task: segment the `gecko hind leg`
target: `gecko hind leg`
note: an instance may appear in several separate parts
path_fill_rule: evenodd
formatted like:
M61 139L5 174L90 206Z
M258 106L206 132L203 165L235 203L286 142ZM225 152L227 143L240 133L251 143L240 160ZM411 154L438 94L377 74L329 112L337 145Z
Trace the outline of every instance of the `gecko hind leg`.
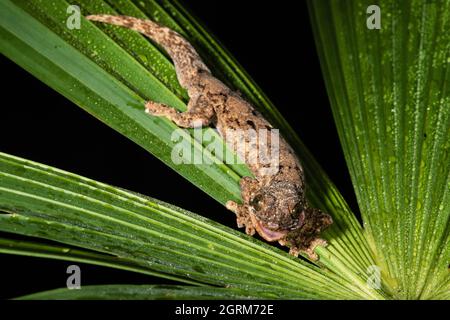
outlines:
M175 108L167 106L167 105L151 101L148 101L145 106L147 113L154 116L164 116L175 123L178 126L184 128L191 128L207 126L211 123L211 118L204 114L200 112L194 112L190 111L182 112L177 111Z
M237 224L239 228L245 227L246 234L250 235L254 235L256 230L255 229L251 220L248 210L245 205L241 205L233 201L229 200L226 204L226 208L231 211L235 213L237 218Z
M207 104L203 104L199 103L199 98L197 97L195 98L191 98L189 102L187 107L187 111L183 112L179 112L174 108L161 103L156 102L152 101L148 101L145 106L146 112L154 116L164 116L175 123L177 126L185 128L192 128L208 126L212 121L214 119L215 115L213 108Z

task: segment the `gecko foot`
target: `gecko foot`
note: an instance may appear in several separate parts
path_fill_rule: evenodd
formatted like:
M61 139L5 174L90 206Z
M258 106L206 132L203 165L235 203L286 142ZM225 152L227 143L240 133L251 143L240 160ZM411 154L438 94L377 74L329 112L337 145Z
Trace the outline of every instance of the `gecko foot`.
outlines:
M147 113L156 116L166 116L170 118L177 114L177 111L173 108L160 103L155 102L151 101L148 101L145 106L146 110Z
M255 229L252 222L245 209L244 206L240 205L239 204L235 202L230 200L231 201L227 201L226 206L227 209L235 213L236 215L237 220L237 224L239 228L245 227L246 234L250 235L254 235L255 233Z
M151 101L148 101L145 106L147 113L154 116L164 116L175 123L178 126L184 128L200 128L206 126L210 124L212 118L212 114L205 114L201 112L194 112L190 111L180 112L173 108L163 104Z
M316 261L320 258L319 257L315 251L314 251L317 246L321 246L326 247L328 244L326 240L319 238L315 238L317 239L312 240L307 248L302 248L302 249L295 246L290 248L289 253L289 254L294 256L297 257L301 253L305 253L308 257L311 261ZM283 246L287 244L287 242L282 240L278 242Z
M239 205L239 204L231 200L230 200L228 201L227 201L225 205L227 209L231 211L236 214L237 214L238 209Z

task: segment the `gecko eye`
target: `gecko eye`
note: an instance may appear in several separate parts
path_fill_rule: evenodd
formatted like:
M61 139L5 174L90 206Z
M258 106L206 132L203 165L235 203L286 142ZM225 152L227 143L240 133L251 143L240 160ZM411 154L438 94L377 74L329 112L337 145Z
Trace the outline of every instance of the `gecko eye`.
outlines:
M291 211L291 213L290 211L291 217L295 218L299 216L305 209L305 208L302 202L297 202L294 207Z
M262 200L263 200L263 196L260 194L259 194L252 199L250 203L253 208L257 211L261 210L261 209L263 205Z
M295 214L301 211L302 209L303 211L303 207L302 203L298 202L291 211L291 214Z

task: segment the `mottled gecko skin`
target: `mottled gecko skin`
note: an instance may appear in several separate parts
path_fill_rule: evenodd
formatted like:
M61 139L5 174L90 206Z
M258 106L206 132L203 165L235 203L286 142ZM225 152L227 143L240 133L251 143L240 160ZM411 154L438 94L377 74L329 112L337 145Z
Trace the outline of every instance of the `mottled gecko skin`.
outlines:
M187 89L190 99L187 112L178 112L174 108L152 101L146 103L146 112L154 116L165 116L181 127L190 128L194 126L215 126L231 149L235 151L242 159L249 159L257 153L257 148L251 146L243 150L236 147L240 144L248 142L248 137L240 137L243 141L235 141L236 137L227 135L228 130L266 129L270 131L273 127L253 107L239 95L213 76L191 44L173 30L159 25L153 21L124 16L90 15L87 19L125 27L140 32L163 47L173 60L180 84ZM270 164L247 163L254 176L241 178L240 185L243 204L228 201L226 207L237 215L237 226L246 228L246 233L252 235L257 231L259 235L268 241L277 241L281 244L290 247L290 253L296 256L302 251L314 260L319 259L313 249L318 245L326 245L326 241L319 238L320 232L332 223L331 217L317 209L309 208L305 198L305 182L303 169L291 148L281 136L279 142L279 165L277 172L272 175L263 174L263 169ZM270 140L267 145L270 149Z

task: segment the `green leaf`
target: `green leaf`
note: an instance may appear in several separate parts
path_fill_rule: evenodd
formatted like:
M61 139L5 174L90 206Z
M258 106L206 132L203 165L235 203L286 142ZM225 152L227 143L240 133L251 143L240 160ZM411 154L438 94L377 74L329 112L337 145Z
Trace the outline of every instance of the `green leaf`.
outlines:
M447 0L377 1L382 13L382 30L370 30L365 27L369 2L310 1L310 10L316 41L336 123L364 221L364 231L337 190L291 128L258 87L231 56L177 1L79 0L69 3L80 5L83 14L99 13L122 14L153 19L180 32L196 47L217 76L243 93L282 133L295 149L306 170L309 202L332 214L335 224L323 234L330 244L328 248L317 248L321 261L315 265L290 257L281 251L209 220L158 201L49 167L6 155L0 155L0 207L9 214L0 215L0 230L57 241L74 249L63 255L57 245L48 247L38 241L23 243L8 239L0 241L0 252L61 258L98 264L205 285L226 286L237 292L263 298L414 298L449 299L450 223L450 103L449 98L450 4ZM170 121L145 115L142 108L146 100L160 101L184 111L187 100L186 92L178 84L172 64L164 52L135 32L108 25L96 25L83 19L81 29L69 30L66 25L68 1L7 0L0 2L0 49L2 53L90 113L150 152L221 203L240 199L239 178L250 173L245 166L224 164L218 155L206 154L214 165L175 165L170 156L176 143L171 136L176 128ZM197 153L204 154L206 143L194 138L191 129L182 132ZM368 284L374 265L382 271L382 286L377 290Z
M114 256L117 260L110 259L109 263L123 269L123 260L143 269L200 283L244 290L262 298L343 298L348 299L381 297L381 293L353 282L351 278L344 279L328 271L294 258L282 251L243 234L202 217L159 201L43 165L0 153L0 210L10 214L0 214L0 230L48 239Z
M63 288L27 295L15 299L18 300L202 300L219 299L223 300L228 299L256 299L258 298L247 294L243 291L229 288L197 287L190 286L166 285L98 285L96 286L84 286L76 290Z
M192 153L204 154L205 158L216 164L177 165L172 160L172 151L180 138L174 141L173 133L178 127L167 119L149 116L143 112L145 100L152 100L166 103L182 110L186 108L185 103L160 80L156 76L169 79L176 83L173 66L160 52L140 35L129 30L117 29L117 36L127 37L127 41L120 39L120 44L133 49L132 43L140 47L140 51L132 55L92 23L83 19L81 29L69 30L66 25L68 3L63 1L4 1L0 4L1 12L1 49L4 54L56 90L90 113L129 138L159 158L204 191L223 203L230 199L239 199L240 191L237 182L240 176L249 171L242 165L226 165L220 162L212 155L205 152L200 143L193 139L187 130L181 130L180 136L192 144ZM135 58L141 52L148 54L148 60L158 66L159 72L155 75ZM86 6L97 4L105 11L108 7L103 1L86 1ZM207 129L213 136L219 137L212 129Z
M66 25L68 3L64 1L35 0L27 1L7 1L0 3L0 33L1 41L0 48L4 54L56 90L102 121L143 147L221 203L240 199L239 179L249 171L244 165L228 165L221 162L211 165L175 165L171 159L171 153L175 145L170 136L177 127L166 119L150 117L143 112L144 101L148 99L166 103L181 110L185 108L186 95L176 81L174 69L167 57L141 35L122 28L106 25L96 25L83 19L80 29L69 30ZM365 291L372 292L367 287L368 267L375 263L361 227L340 194L291 128L261 91L233 59L176 1L74 1L80 6L83 14L100 13L121 14L152 18L180 32L196 46L215 73L247 96L289 140L301 159L307 175L307 192L311 203L332 215L335 223L323 234L330 244L327 248L316 249L321 256L320 264L335 273L338 277L349 278ZM192 139L193 148L202 154L205 148L196 140ZM186 138L192 137L192 132L187 130L183 132ZM218 160L212 155L206 155L213 160Z
M107 267L154 276L166 279L178 281L191 284L203 285L196 281L192 281L184 278L170 275L166 273L153 271L134 262L123 258L106 254L91 251L65 245L45 244L39 242L28 240L21 240L4 238L0 238L0 253L26 256L69 261L92 264Z
M450 280L449 266L450 256L450 85L450 1L407 1L385 0L376 2L381 10L381 30L371 30L366 27L367 9L374 1L310 1L310 10L318 49L334 116L364 221L366 235L370 242L385 281L395 298L426 299L448 296Z

